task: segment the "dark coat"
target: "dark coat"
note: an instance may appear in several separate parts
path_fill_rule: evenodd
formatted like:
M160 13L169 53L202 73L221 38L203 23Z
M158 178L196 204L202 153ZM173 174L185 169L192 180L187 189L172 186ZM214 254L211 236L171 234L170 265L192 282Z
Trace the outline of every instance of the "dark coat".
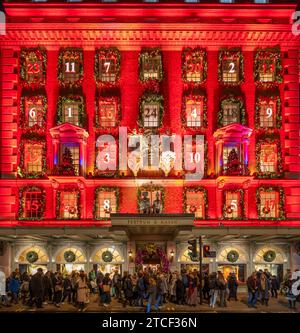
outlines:
M48 290L53 288L52 281L51 277L50 277L46 275L44 276L43 277L43 286L44 290Z
M33 297L39 298L43 297L44 290L43 283L43 276L39 273L35 273L32 277L30 283L30 290L31 292Z
M124 293L126 298L129 298L133 297L133 285L131 279L128 277L124 279L123 286Z

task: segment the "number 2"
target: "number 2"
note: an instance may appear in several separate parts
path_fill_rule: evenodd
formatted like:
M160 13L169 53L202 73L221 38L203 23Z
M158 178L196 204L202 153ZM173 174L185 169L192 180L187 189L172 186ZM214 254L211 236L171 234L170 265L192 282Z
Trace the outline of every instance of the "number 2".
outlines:
M235 69L235 65L232 61L230 64L229 62L229 68L230 66L229 73L234 73L235 71L234 67Z

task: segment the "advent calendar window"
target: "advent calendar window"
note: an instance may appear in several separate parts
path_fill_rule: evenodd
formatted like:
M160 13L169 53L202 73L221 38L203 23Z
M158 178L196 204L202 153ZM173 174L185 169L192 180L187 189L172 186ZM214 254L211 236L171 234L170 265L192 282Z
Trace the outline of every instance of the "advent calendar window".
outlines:
M260 216L266 218L274 218L279 217L279 211L278 207L279 199L279 195L278 191L260 191Z
M59 200L58 211L58 217L64 219L78 219L79 217L79 206L78 208L79 202L79 193L76 191L70 191L66 190L68 191L62 191L58 193Z
M230 163L240 163L240 157L239 146L237 145L233 145L229 146L225 145L223 148L223 161L224 171L229 171Z
M59 97L57 108L57 122L58 124L67 123L77 126L79 126L83 127L85 123L85 115L84 100L82 96L76 95L70 95L68 96L63 96Z
M20 123L21 127L25 128L29 128L36 127L40 130L44 129L46 117L46 107L47 101L45 96L21 96L21 108Z
M38 191L26 191L23 193L24 199L24 209L23 207L24 214L24 218L34 219L38 219L42 217L44 212L43 211L43 202L44 198L43 197L42 192L37 190Z
M225 195L224 212L224 217L228 219L234 219L241 218L242 213L241 200L243 200L242 195L239 191L225 191Z
M143 113L144 127L158 127L159 125L159 105L154 103L148 103L150 104L145 104L143 109Z
M36 144L29 143L25 143L24 148L24 163L25 171L29 173L37 173L42 172L43 166L43 146L42 144L34 143Z
M115 84L119 80L120 72L120 65L121 57L120 53L118 49L113 47L111 48L101 48L96 50L95 57L95 73L96 81L101 84Z
M75 174L78 175L80 170L80 149L79 144L74 143L71 143L67 144L63 144L61 145L60 154L60 163L62 166L64 162L63 159L66 153L66 149L70 153L75 171Z
M185 198L186 196L185 211L187 213L193 213L197 219L204 219L205 217L205 206L204 195L204 191L198 191L186 189Z
M277 146L274 144L261 144L260 151L260 171L264 173L271 172L271 173L277 171Z
M280 98L279 96L265 97L261 96L257 98L256 105L256 128L266 129L271 128L280 128L281 126L281 103Z
M203 126L203 99L201 98L197 100L196 99L192 99L186 98L185 103L186 117L186 121L187 127L199 127Z
M243 55L240 49L221 49L219 53L218 78L221 83L231 85L235 85L239 84L243 81L244 75L243 71L244 69Z
M116 126L119 120L119 107L120 109L119 100L117 97L99 97L98 100L96 120L96 127L112 127Z
M142 82L150 79L160 81L162 80L162 58L161 51L158 49L145 49L141 51L141 52L139 60L139 65L140 79Z
M107 190L105 191L100 191L96 194L95 211L95 218L99 219L104 218L109 218L111 213L116 213L117 209L117 203L116 192L113 190L109 191Z
M201 83L206 80L207 62L207 58L206 51L200 48L190 49L192 48L187 48L183 50L182 57L183 79L186 83L190 82Z
M60 50L59 58L58 71L58 78L62 86L77 86L81 85L83 77L83 53L82 49L78 48L66 48Z
M69 102L65 102L63 105L63 122L65 123L69 123L78 126L79 124L79 107L80 107L78 102L74 102L70 101Z
M230 102L225 102L222 104L222 108L223 116L222 126L225 126L234 123L240 123L240 111L239 104L238 102L234 102L228 101Z

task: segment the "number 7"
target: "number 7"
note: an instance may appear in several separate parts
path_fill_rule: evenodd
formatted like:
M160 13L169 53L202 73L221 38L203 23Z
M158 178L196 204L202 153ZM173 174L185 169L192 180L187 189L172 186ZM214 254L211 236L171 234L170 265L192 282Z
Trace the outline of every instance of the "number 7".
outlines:
M110 66L110 62L105 62L104 65L105 68L106 66L106 73L108 73Z

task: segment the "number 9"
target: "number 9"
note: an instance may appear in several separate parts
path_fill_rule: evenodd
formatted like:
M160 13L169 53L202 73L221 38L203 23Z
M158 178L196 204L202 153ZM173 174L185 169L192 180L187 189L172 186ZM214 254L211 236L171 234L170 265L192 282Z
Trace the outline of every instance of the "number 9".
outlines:
M266 109L267 117L268 118L270 118L272 115L272 107L271 109L270 107Z

